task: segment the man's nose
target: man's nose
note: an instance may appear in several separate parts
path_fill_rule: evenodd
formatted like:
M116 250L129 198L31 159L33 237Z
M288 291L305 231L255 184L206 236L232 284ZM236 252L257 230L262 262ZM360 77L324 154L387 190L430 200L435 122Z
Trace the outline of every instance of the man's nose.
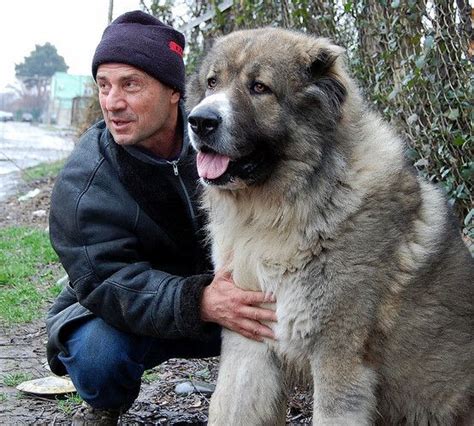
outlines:
M121 110L126 108L126 102L123 96L123 94L121 90L115 88L111 88L107 95L106 100L106 109L110 111L114 111Z

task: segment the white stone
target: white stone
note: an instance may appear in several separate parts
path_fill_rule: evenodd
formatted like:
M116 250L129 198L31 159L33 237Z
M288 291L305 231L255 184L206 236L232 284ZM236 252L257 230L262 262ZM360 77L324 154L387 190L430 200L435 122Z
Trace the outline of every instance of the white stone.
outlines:
M33 212L32 211L32 215L35 217L45 217L46 215L46 210L42 209L38 210L37 210Z
M23 195L18 198L18 201L25 201L27 200L35 197L41 192L39 188L35 188L37 189L32 190L27 193Z
M23 382L19 384L16 388L21 391L27 393L39 395L57 395L71 393L75 392L76 390L71 380L66 378L63 378L55 376L49 376L41 378Z
M199 393L206 395L211 395L215 389L215 385L202 382L191 381L187 381L178 384L175 388L175 392L178 394L182 394Z

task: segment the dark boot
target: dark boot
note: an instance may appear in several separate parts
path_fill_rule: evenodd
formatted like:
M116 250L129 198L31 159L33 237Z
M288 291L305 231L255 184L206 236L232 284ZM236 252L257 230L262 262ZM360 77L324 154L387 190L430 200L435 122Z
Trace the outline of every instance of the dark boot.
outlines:
M76 412L73 416L72 421L72 426L116 426L119 422L122 411L118 410L96 409L85 403L83 403Z

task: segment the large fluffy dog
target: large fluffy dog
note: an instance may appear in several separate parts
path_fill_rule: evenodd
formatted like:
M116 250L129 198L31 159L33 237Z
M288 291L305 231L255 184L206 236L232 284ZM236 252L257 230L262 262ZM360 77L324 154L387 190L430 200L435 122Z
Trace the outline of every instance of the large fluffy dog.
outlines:
M361 425L372 424L451 425L468 415L473 387L473 261L459 235L443 195L435 187L418 178L405 161L403 144L389 126L365 106L355 85L345 70L340 48L323 39L284 30L271 28L233 33L217 41L188 87L189 124L192 142L198 153L198 169L205 186L204 204L208 211L215 265L219 267L230 258L235 283L242 288L261 290L275 294L278 322L274 328L278 340L258 343L225 330L218 384L210 407L210 425L277 425L285 422L285 382L289 372L301 372L311 378L314 386L314 424Z

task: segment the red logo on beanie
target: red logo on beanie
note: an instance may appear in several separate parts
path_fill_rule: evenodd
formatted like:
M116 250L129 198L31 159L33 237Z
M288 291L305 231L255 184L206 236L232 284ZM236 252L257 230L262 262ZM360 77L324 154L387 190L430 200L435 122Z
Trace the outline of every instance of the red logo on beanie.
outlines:
M182 57L183 55L183 48L175 42L174 41L170 41L169 44L169 48L180 56Z

